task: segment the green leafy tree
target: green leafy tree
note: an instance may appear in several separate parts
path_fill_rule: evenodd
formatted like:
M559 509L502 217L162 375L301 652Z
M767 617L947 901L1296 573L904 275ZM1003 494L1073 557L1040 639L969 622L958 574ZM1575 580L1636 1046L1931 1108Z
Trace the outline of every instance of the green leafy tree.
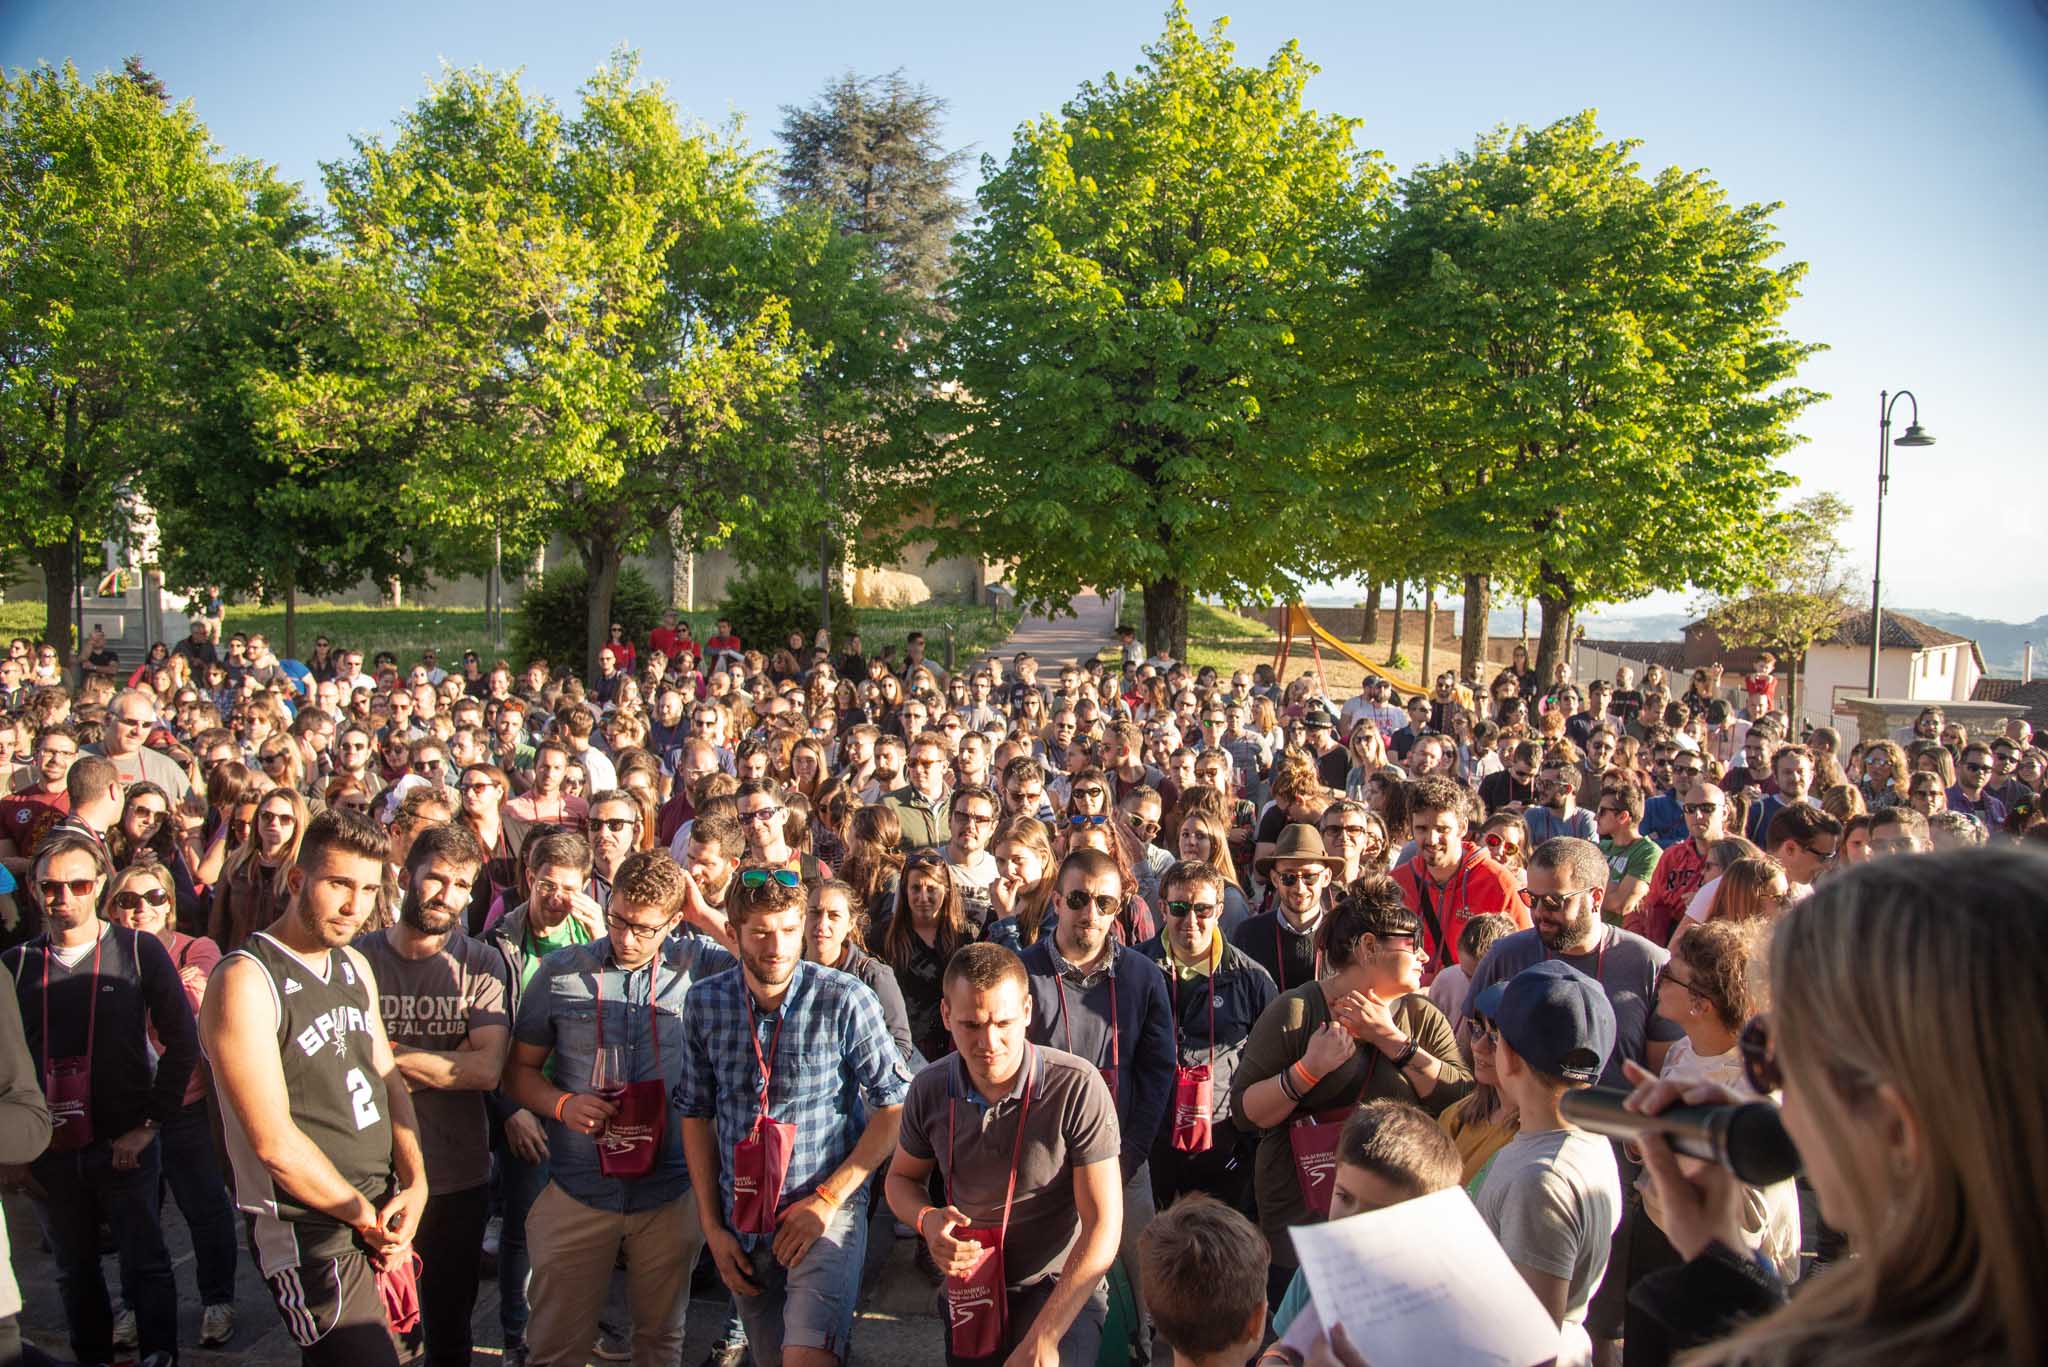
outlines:
M143 458L161 432L190 418L175 364L207 311L229 245L269 181L250 167L223 164L189 104L168 105L156 80L133 61L128 75L103 74L88 83L71 67L22 70L0 82L0 519L1 537L42 567L46 589L45 638L70 660L76 547L116 529L115 504L141 472Z
M1495 130L1468 151L1418 169L1400 181L1398 207L1371 235L1369 280L1354 327L1378 406L1360 447L1361 516L1406 514L1430 540L1459 547L1462 573L1491 572L1541 604L1540 672L1561 656L1573 612L1667 588L1731 589L1755 573L1775 499L1789 481L1777 462L1797 441L1790 425L1818 395L1793 383L1798 364L1816 349L1787 335L1781 321L1805 266L1773 263L1772 205L1734 206L1704 173L1670 169L1647 179L1631 158L1636 143L1604 139L1590 111L1541 129ZM1391 492L1405 507L1370 503Z
M159 433L139 483L156 512L162 568L171 587L194 591L216 584L232 599L285 605L284 652L296 654L296 607L301 596L342 592L365 580L422 583L443 543L432 528L413 521L418 511L404 493L402 463L381 452L366 460L337 449L290 453L269 438L260 390L270 377L300 368L334 369L348 362L325 351L335 341L336 273L326 269L314 243L315 220L295 188L273 182L255 202L245 230L173 367L189 408L189 420Z
M1759 574L1745 591L1708 601L1704 616L1723 642L1731 646L1773 649L1789 667L1785 712L1797 719L1799 673L1809 649L1832 636L1853 607L1845 547L1839 534L1851 511L1845 501L1831 493L1818 493L1801 500L1772 521Z
M772 572L816 562L819 623L846 631L832 605L840 568L850 554L872 561L886 558L901 510L889 456L905 436L926 385L911 344L936 330L936 296L947 275L949 244L964 206L949 187L962 155L942 147L943 102L897 72L881 77L839 76L808 107L784 107L778 189L783 209L775 225L773 272L790 296L793 321L807 343L793 434L795 458L816 475L786 487L761 521L735 531L734 545L746 562Z
M401 119L392 140L359 139L351 158L325 167L340 263L350 277L343 320L357 364L331 372L279 377L271 396L279 438L296 448L402 452L406 494L452 537L534 543L555 532L573 544L588 574L588 669L594 670L622 560L675 518L693 544L715 544L794 475L776 464L788 450L778 431L799 363L785 299L748 267L771 259L758 245L763 160L727 134L683 130L663 87L639 81L636 57L620 53L586 82L574 117L522 91L516 74L450 71Z
M1235 602L1279 599L1328 569L1343 531L1320 498L1348 435L1342 404L1346 358L1330 343L1353 281L1354 241L1385 181L1376 156L1354 148L1355 121L1305 109L1303 88L1315 68L1289 43L1262 66L1239 65L1220 22L1204 37L1177 3L1135 74L1086 83L1058 114L1023 125L1003 166L985 158L978 217L958 242L947 361L952 384L935 420L951 441L917 483L939 517L938 547L1006 562L1021 602L1062 606L1081 585L1143 587L1147 648L1186 655L1188 594L1215 593Z

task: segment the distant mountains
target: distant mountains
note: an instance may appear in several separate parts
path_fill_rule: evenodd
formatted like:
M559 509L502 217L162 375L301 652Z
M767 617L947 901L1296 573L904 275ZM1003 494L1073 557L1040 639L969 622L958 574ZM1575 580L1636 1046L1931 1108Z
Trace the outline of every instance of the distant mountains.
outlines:
M1901 607L1900 612L1942 629L1978 641L1989 675L2000 677L2019 677L2025 643L2032 641L2036 648L2036 675L2048 674L2048 613L2028 623L2010 623L1936 609ZM1683 628L1695 618L1690 614L1664 614L1593 616L1586 619L1587 634L1598 639L1653 641L1682 640ZM1519 630L1519 610L1513 614L1495 614L1493 628L1497 633Z
M2048 613L2026 623L2010 623L1936 609L1901 607L1904 614L1978 642L1989 674L1998 677L2017 677L2021 674L2024 645L2030 641L2036 646L2036 676L2048 676ZM1682 639L1684 627L1697 618L1690 612L1630 614L1625 607L1587 615L1582 619L1588 636L1605 640L1674 642ZM1493 636L1515 636L1522 628L1520 606L1492 612L1488 625ZM1532 606L1528 624L1532 639L1539 626L1539 615ZM1439 600L1442 606L1455 606L1457 599ZM1357 600L1345 599L1341 605L1350 606Z

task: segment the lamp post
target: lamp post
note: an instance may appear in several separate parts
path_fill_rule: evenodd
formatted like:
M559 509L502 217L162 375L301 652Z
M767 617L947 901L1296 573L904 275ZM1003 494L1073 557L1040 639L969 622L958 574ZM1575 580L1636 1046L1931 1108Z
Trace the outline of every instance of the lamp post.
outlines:
M1889 480L1889 451L1892 446L1919 448L1935 445L1935 439L1918 423L1917 398L1909 391L1880 392L1879 478L1877 508L1876 546L1874 553L1868 677L1868 695L1877 698L1881 642L1881 591L1882 511ZM1892 409L1900 398L1910 399L1912 416L1904 433L1894 441L1889 436Z

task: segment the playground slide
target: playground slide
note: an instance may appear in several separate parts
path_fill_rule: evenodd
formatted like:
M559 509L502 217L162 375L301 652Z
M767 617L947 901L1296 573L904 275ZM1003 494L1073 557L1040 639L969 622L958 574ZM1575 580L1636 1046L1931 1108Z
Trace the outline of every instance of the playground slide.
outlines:
M1397 675L1360 653L1358 649L1336 637L1321 625L1306 606L1298 603L1289 606L1290 619L1283 634L1283 639L1299 632L1307 634L1363 668L1370 674L1384 679L1404 695L1425 691L1420 683Z

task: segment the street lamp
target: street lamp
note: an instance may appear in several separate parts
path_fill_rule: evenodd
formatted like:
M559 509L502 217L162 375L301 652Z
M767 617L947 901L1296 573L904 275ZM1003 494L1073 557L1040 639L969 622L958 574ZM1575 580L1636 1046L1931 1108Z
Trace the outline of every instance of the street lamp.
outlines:
M1877 698L1881 641L1881 595L1882 511L1889 480L1889 451L1892 446L1917 448L1935 445L1935 439L1918 423L1917 398L1907 390L1891 394L1880 391L1879 487L1878 491L1876 548L1874 554L1868 678L1868 695ZM1901 397L1912 401L1912 418L1903 435L1893 441L1889 436L1892 409Z

